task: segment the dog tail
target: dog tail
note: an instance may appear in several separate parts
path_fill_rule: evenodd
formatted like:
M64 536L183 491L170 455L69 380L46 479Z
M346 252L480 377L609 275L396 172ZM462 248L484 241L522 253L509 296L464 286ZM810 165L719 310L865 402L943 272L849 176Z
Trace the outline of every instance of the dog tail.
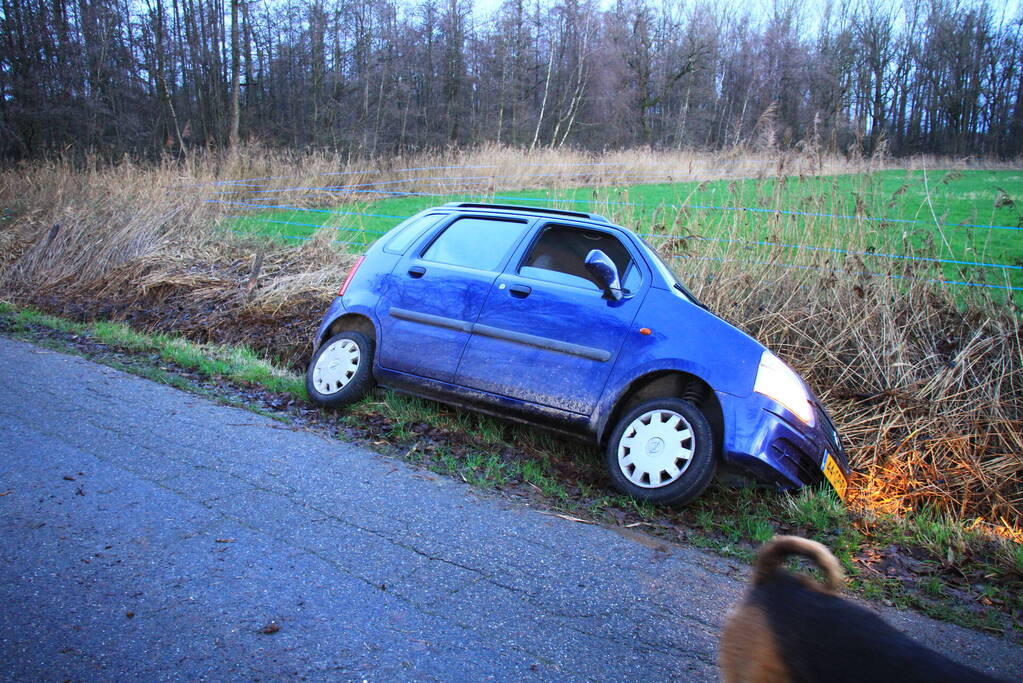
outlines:
M792 555L799 555L807 558L814 562L824 574L826 586L832 591L837 593L841 588L844 578L844 574L838 561L832 553L821 543L795 536L777 536L760 548L755 567L753 581L754 585L759 585L767 580L786 558Z

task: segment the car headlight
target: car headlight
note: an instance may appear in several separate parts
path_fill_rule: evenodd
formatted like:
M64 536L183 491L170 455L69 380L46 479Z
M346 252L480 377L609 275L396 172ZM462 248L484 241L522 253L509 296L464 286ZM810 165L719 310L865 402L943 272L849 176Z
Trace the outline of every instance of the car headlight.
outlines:
M814 415L804 383L798 375L774 354L765 350L760 362L754 387L754 391L774 400L781 404L798 416L803 422L811 426L813 425Z

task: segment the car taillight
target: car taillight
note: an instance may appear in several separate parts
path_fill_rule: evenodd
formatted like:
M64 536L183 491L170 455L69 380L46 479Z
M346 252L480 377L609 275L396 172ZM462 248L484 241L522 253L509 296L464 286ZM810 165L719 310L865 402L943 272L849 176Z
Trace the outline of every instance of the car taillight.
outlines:
M337 294L338 297L343 296L350 283L354 277L358 269L364 260L364 256L360 256L355 263L340 288Z

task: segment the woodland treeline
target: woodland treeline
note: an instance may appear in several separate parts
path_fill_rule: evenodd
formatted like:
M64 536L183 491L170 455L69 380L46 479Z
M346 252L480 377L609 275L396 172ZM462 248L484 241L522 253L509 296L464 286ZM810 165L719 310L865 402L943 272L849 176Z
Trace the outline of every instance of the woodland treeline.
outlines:
M227 146L248 138L270 146L326 147L365 156L492 142L527 147L567 145L590 150L646 145L658 148L784 148L810 143L827 152L870 154L881 147L891 153L1015 156L1023 152L1023 12L1009 16L1001 3L982 0L853 0L826 2L783 0L752 6L720 0L619 0L611 5L590 0L508 0L484 12L463 0L0 0L0 157L9 160L82 150L112 157Z

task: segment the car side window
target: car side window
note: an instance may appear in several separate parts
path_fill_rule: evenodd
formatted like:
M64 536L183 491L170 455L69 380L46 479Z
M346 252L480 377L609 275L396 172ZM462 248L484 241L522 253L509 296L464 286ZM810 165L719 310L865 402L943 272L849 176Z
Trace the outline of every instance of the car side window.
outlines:
M514 221L495 219L471 218L462 218L449 225L440 236L436 238L421 257L425 260L483 270L496 270L510 250L518 241L528 225L526 221Z
M550 226L545 228L518 270L520 275L556 283L596 290L600 289L600 284L585 267L585 257L594 249L601 250L613 260L619 272L619 276L626 293L635 292L641 284L642 276L630 253L615 236L604 232L561 226Z
M437 223L443 214L428 214L428 215L410 219L397 226L390 231L389 240L384 247L384 251L394 254L401 254L431 226Z

